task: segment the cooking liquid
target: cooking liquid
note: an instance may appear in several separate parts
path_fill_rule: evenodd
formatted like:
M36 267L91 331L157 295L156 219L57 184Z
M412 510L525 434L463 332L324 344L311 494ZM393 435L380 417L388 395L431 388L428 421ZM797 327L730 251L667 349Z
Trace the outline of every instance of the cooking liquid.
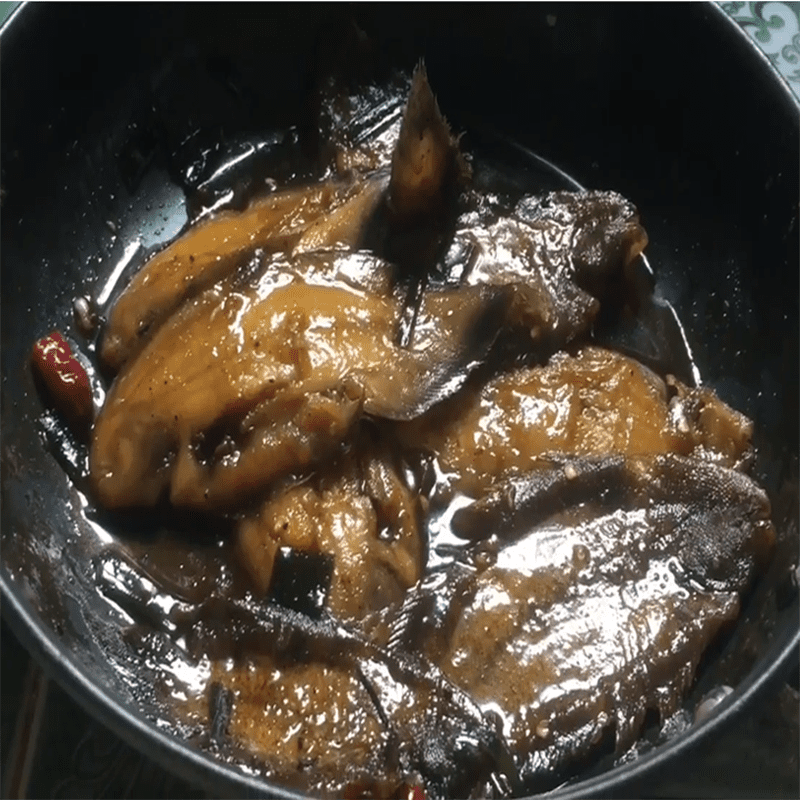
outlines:
M129 676L138 694L144 684L151 685L155 705L161 709L159 724L249 772L269 776L272 770L258 756L272 747L263 737L293 737L297 751L323 769L334 769L339 753L319 751L320 742L344 741L357 728L361 743L379 740L373 719L340 717L340 695L365 689L342 667L282 664L269 657L242 658L235 641L219 641L218 653L197 654L184 620L191 615L201 619L209 596L234 602L258 615L265 602L251 591L249 580L232 554L229 519L184 517L166 509L140 516L108 514L93 507L90 500L81 510L86 535L95 535L102 550L95 563L97 584L107 600L129 624L122 634L130 649ZM474 185L498 214L508 213L521 195L581 187L550 163L503 139L485 135L461 145L473 153ZM254 174L262 174L270 161L270 147L286 150L286 139L269 135L257 141L239 143L229 163L219 162L207 179L186 181L203 192L188 196L187 204L198 219L210 211L242 203L244 194L263 187L245 179L251 159ZM441 569L462 558L471 545L453 534L449 520L466 501L462 496L446 497L447 479L432 461L420 484L432 513L427 517L428 569ZM214 716L226 710L216 683L223 678L249 698L259 686L272 709L283 709L282 719L259 730L257 708L231 733L233 741L220 749L218 732L227 726ZM52 414L42 416L42 427L53 451L78 489L85 491L86 452ZM699 376L675 312L667 308L674 320L666 335L663 324L655 365L676 367L687 382L698 384ZM330 716L315 722L324 733L316 741L303 738L302 729L307 722L308 692L320 690L330 698ZM400 91L382 101L383 120L370 117L371 128L390 140L399 123L398 112L405 94ZM626 337L635 353L635 336L609 328L598 332L598 339L624 345ZM145 260L145 254L133 241L122 266L126 273ZM103 381L96 369L89 374L99 403L103 399ZM99 297L101 314L109 308L121 284ZM654 590L672 577L665 561L663 570L653 576ZM539 721L536 734L547 737L546 722ZM650 325L643 302L642 327ZM652 274L642 258L642 275ZM120 275L109 276L109 287Z

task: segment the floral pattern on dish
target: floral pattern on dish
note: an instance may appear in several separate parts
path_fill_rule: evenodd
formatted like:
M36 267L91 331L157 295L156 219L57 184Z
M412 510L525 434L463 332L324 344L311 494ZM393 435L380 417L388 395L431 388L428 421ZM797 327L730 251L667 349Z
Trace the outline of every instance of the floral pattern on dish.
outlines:
M721 2L720 7L746 32L765 54L775 68L787 82L796 96L800 99L800 2Z

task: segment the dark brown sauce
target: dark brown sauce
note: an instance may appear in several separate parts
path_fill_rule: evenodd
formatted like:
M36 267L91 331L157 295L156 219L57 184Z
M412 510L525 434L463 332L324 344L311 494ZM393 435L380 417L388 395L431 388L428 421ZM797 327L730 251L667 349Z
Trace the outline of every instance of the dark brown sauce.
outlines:
M108 514L87 506L81 514L107 545L95 564L99 591L131 621L124 635L154 679L155 694L169 725L203 748L250 771L287 780L285 766L265 765L259 758L259 736L293 737L300 764L314 764L323 777L339 769L330 753L318 752L319 743L297 733L307 712L302 700L289 698L291 686L320 687L332 694L364 691L345 656L317 669L310 662L305 639L293 664L284 651L264 645L264 637L281 634L281 619L264 616L264 600L258 597L232 551L229 519L177 514L165 507L144 515ZM473 153L474 184L491 214L507 214L522 195L576 187L574 182L550 164L505 142L475 137ZM276 161L286 164L285 152L296 155L294 139L274 136L240 144L227 166L223 159L205 169L205 179L192 178L189 205L196 217L205 208L241 207ZM478 548L455 535L449 522L466 500L448 491L448 482L433 457L410 465L415 480L429 509L424 539L428 542L428 570L431 575L468 559L485 569L495 563L497 542L491 539ZM661 372L675 372L691 383L699 377L677 317L670 307L642 301L639 323L624 328L610 323L595 330L595 339L632 353ZM271 734L235 727L232 720L238 696L225 686L239 686L244 697L260 682L263 691L277 692L272 704L288 709L286 718ZM53 415L45 414L40 420L52 450L77 488L85 493L86 451ZM377 741L379 736L373 721L367 718L319 720L336 741ZM384 119L369 119L370 130L385 128L395 120L399 96L383 101ZM653 581L656 589L674 578L667 559ZM491 795L523 790L512 783L487 787ZM215 624L233 609L238 623L227 630ZM646 353L639 345L645 330L659 339ZM477 753L485 746L479 730L465 752ZM97 396L102 396L104 382L97 372L89 374ZM322 791L325 785L296 777L298 787ZM301 164L297 172L287 166L278 178L288 182L304 171ZM471 786L465 762L458 762L465 773L451 788ZM642 263L642 297L647 298L649 266ZM604 751L599 733L596 750L587 763L594 763ZM574 567L580 569L588 556L578 549ZM444 259L440 277L451 278L455 275ZM549 733L543 722L534 730L543 740ZM308 642L323 641L322 634L310 632ZM113 291L100 311L107 310L117 293ZM452 262L459 262L459 253L450 254ZM420 776L409 776L412 785Z

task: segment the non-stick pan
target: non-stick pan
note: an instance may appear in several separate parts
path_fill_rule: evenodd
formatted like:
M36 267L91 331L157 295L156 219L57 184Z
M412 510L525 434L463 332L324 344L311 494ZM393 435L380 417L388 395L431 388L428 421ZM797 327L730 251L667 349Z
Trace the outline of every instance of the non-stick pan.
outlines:
M753 472L769 491L780 538L773 567L745 599L741 623L706 657L687 705L688 719L701 696L723 684L734 689L711 715L670 738L657 730L637 757L616 766L609 757L559 790L561 797L640 793L652 775L725 725L796 663L799 634L796 582L798 559L798 105L769 62L713 4L540 4L511 5L240 5L35 4L23 7L1 31L2 133L2 570L3 612L29 650L80 703L121 736L183 777L222 794L291 796L288 792L223 764L163 730L157 708L137 677L137 658L120 637L118 612L97 592L92 560L104 542L83 514L84 499L65 475L69 451L53 446L27 363L32 341L56 327L77 338L71 301L82 293L100 295L115 270L176 233L187 218L184 188L177 179L210 142L231 142L303 120L317 69L340 58L353 20L367 38L377 65L409 70L423 56L441 105L467 145L486 134L537 154L586 187L618 190L637 204L650 237L648 257L657 277L656 294L678 312L701 381L755 420L757 457Z

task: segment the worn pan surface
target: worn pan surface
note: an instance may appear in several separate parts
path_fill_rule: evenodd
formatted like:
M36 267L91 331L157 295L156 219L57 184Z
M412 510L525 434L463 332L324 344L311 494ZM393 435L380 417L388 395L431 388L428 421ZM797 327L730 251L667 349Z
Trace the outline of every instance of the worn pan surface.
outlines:
M2 570L3 611L27 647L74 697L120 735L183 777L225 794L293 796L220 763L162 731L154 709L123 670L137 665L118 637L114 612L94 588L91 560L101 542L80 514L82 501L43 442L39 401L26 363L31 342L54 327L72 331L72 299L85 291L98 292L135 237L148 247L173 235L186 218L182 191L174 182L173 157L191 133L230 138L297 121L314 64L332 56L342 23L355 17L384 62L408 69L423 55L441 103L457 130L485 124L550 160L585 186L618 190L637 203L650 236L649 258L658 275L657 291L675 305L703 381L756 420L757 474L771 494L781 542L773 569L748 598L739 629L706 664L688 705L721 682L736 688L711 717L626 764L602 763L558 791L562 797L642 792L642 782L721 726L787 672L800 640L797 599L790 573L798 564L798 106L769 63L718 9L710 5L570 5L376 7L99 5L25 6L2 31Z

